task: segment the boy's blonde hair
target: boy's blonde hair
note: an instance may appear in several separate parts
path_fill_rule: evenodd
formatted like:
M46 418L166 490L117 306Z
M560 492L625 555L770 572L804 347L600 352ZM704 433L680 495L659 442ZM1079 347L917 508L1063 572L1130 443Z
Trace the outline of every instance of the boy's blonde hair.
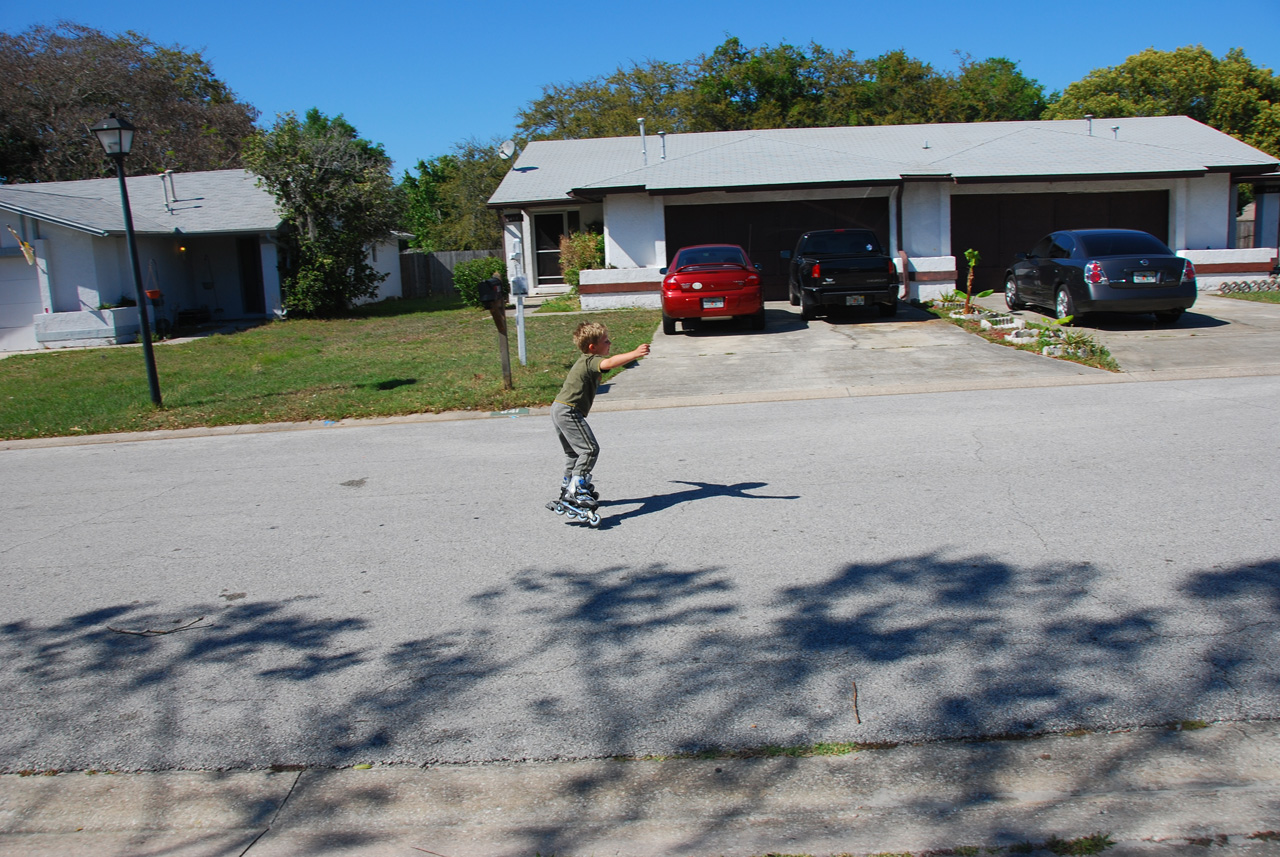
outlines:
M598 322L581 322L575 330L573 336L574 342L581 352L586 353L589 345L597 343L608 333L605 326Z

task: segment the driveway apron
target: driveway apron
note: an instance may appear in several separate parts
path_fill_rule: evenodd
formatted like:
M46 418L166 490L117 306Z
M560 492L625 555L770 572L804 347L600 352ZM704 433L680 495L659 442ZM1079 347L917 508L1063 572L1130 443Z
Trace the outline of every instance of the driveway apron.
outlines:
M870 311L807 322L786 302L767 303L767 328L757 332L727 320L707 321L692 333L679 332L671 337L657 331L650 356L614 378L596 404L599 409L625 409L680 404L818 398L960 389L1104 382L1114 374L990 343L920 309L902 303L896 317L883 318Z

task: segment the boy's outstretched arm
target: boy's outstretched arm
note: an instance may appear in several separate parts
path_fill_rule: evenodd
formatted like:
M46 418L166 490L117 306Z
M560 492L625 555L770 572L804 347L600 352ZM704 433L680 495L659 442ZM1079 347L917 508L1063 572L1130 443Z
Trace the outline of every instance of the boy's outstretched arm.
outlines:
M601 372L605 372L639 359L649 354L651 346L647 343L643 343L632 351L622 354L609 356L603 359L600 365Z

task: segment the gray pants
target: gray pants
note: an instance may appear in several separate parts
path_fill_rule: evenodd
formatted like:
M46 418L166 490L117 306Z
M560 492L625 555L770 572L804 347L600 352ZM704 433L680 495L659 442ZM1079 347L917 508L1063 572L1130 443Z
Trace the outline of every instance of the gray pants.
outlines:
M580 412L559 402L554 402L551 408L551 419L566 456L565 477L579 477L589 475L593 470L599 455L600 447L586 419Z

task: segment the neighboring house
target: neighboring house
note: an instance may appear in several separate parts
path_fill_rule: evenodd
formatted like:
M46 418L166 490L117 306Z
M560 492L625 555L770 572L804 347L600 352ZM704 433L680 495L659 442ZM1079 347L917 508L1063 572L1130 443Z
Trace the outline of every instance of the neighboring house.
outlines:
M1253 250L1234 250L1235 186L1275 173L1278 159L1188 117L1139 118L740 131L529 143L488 203L502 213L510 277L525 277L533 295L565 290L559 271L558 239L569 232L595 227L605 235L606 270L585 272L580 287L584 308L658 305L660 270L679 246L709 242L739 243L762 268L767 299L786 299L787 261L801 232L813 229L859 226L873 228L910 275L907 297L931 297L963 280L964 250L974 248L982 254L975 278L982 288L1001 288L1005 267L1043 235L1058 228L1106 226L1148 230L1193 259L1207 284L1219 273L1238 277L1247 269L1270 270L1276 254L1274 243ZM1280 195L1260 196L1260 222L1275 223ZM1257 234L1274 242L1275 228Z
M117 178L68 182L0 185L0 218L33 250L34 264L28 264L18 239L0 224L0 352L136 340L138 326L136 309L105 309L133 299L135 293ZM257 178L243 169L131 177L127 181L144 289L162 294L152 318L220 321L271 318L282 312L276 236L281 220L272 194L257 186ZM388 275L375 299L401 295L397 239L393 237L370 250L370 264Z

